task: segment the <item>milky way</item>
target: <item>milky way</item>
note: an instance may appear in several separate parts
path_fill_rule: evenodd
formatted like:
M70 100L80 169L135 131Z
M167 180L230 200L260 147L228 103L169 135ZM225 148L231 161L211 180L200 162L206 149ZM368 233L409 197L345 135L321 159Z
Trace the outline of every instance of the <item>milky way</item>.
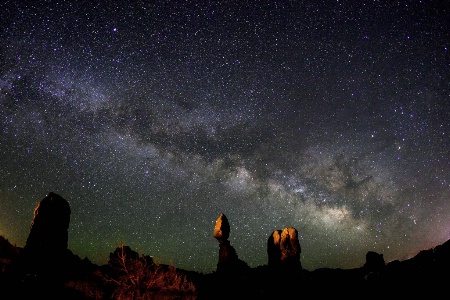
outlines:
M215 221L223 212L231 224L230 241L240 258L252 267L267 264L267 240L272 231L293 225L299 232L302 267L311 270L322 267L347 268L363 266L368 250L384 254L385 261L403 260L450 239L450 56L449 5L443 1L281 1L135 1L129 2L111 1L5 1L0 8L0 233L15 245L24 246L37 203L51 190L69 201L72 211L69 232L69 250L98 264L106 264L109 253L122 243L165 264L170 262L177 267L204 272L216 270L219 246L213 235Z

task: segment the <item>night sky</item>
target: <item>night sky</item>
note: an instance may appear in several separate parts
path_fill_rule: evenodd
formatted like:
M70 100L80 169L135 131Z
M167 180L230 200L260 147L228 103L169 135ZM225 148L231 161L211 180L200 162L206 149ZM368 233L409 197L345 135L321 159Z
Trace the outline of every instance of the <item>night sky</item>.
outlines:
M252 267L267 264L267 239L274 230L292 226L298 230L301 249L301 263L304 269L361 267L369 250L383 254L386 262L405 259L450 240L450 3L446 1L171 1L2 1L0 11L0 234L17 246L24 247L36 205L51 191L66 199L72 208L68 246L72 252L97 264L106 264L109 253L122 243L160 263L172 263L175 267L209 273L216 270L219 248L213 232L216 219L224 212L231 224L230 241L240 258Z

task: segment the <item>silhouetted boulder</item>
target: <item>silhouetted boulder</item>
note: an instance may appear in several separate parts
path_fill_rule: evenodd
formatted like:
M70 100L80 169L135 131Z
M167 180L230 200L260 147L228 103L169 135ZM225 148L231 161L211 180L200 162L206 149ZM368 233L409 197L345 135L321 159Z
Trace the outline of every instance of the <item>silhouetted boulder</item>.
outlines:
M367 273L372 272L380 272L384 269L385 265L385 260L384 262L383 254L379 254L375 252L371 251L368 251L366 255L366 261L364 265L364 268Z
M382 280L383 273L385 266L385 262L383 256L383 254L379 254L373 251L369 251L366 255L366 261L363 267L363 270L365 275L365 279L373 284Z
M26 242L25 249L34 252L45 252L63 251L67 249L68 241L68 232L71 210L68 202L59 195L51 192L39 202L34 211L34 217L31 226L29 235Z
M30 228L30 232L24 248L20 257L14 265L14 273L19 276L22 286L18 289L27 294L22 297L27 297L31 295L39 295L48 298L55 297L59 297L64 287L64 283L69 275L68 271L72 254L67 248L68 242L68 231L71 211L69 203L59 195L51 192L46 197L39 202L34 211L34 216Z
M268 262L269 267L280 267L282 266L290 268L301 268L301 264L300 259L301 249L300 244L298 238L298 231L293 227L288 227L281 230L276 230L269 236L267 244Z

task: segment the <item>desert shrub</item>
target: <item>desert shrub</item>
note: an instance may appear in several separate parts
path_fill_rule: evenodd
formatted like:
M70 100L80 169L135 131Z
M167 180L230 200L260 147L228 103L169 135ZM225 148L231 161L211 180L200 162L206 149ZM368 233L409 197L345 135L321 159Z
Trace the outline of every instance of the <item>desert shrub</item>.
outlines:
M79 298L85 299L100 300L105 299L104 292L101 286L99 287L96 283L95 285L95 281L89 280L71 280L65 283L65 288L74 292L71 293L79 295Z
M154 263L150 257L143 255L139 256L127 246L121 245L110 257L109 264L110 268L104 275L104 279L112 288L111 298L119 300L132 299L138 300L145 299L195 299L196 291L195 285L185 275L181 273L173 266Z

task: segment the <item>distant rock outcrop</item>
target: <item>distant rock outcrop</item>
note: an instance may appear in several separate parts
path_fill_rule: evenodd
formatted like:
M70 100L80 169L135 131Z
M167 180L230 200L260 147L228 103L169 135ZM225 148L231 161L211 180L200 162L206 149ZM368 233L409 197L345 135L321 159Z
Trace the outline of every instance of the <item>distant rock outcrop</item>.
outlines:
M58 251L66 251L68 244L68 230L70 222L70 217L71 211L69 203L59 195L52 192L50 192L39 202L34 211L34 217L31 224L30 232L25 245L25 250L35 252L44 252L41 254Z
M362 269L363 269L365 281L366 280L373 282L378 282L382 280L382 272L384 271L385 265L385 261L382 254L377 253L372 251L368 251L366 255L366 261Z
M269 267L279 267L297 269L302 269L300 259L301 249L300 244L298 238L298 231L293 227L288 227L281 230L276 230L269 236L267 244L268 262Z
M51 192L39 202L34 210L34 216L30 228L30 232L21 255L14 267L17 275L21 277L24 285L23 290L27 294L23 296L39 295L47 297L59 295L58 293L62 290L73 254L68 248L68 231L71 211L69 203L59 195Z
M383 254L379 254L375 252L371 251L368 251L366 255L366 261L364 265L364 268L367 273L372 272L381 272L385 266L385 262L383 256Z

